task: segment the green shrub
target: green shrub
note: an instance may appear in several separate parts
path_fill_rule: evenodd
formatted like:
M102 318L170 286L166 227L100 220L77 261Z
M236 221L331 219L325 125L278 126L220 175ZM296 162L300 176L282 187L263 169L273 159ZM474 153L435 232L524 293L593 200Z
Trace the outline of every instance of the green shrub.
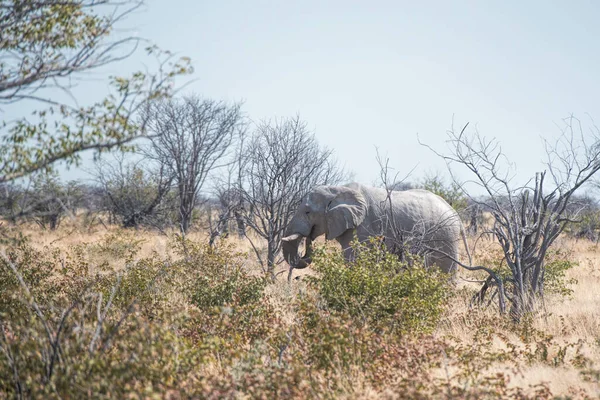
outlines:
M104 303L112 296L114 305L120 309L124 310L133 305L148 315L153 314L160 305L166 301L169 294L174 288L169 288L174 270L170 270L170 265L159 257L155 256L142 259L135 262L128 263L124 269L118 272L114 271L99 278L95 286L102 292Z
M100 275L91 274L85 258L84 248L76 248L67 255L49 247L40 252L27 246L7 250L7 260L0 260L1 309L0 316L0 381L7 396L31 398L103 398L146 397L158 393L179 392L186 382L197 381L196 370L209 355L206 346L197 346L162 321L124 306L134 300L143 306L149 302L144 297L151 277L162 264L160 258L155 261L142 260L126 269L118 286L112 286L117 275L106 270ZM115 297L111 303L107 301L114 288ZM157 303L164 304L167 300L161 297Z
M345 312L378 328L399 333L430 332L435 326L443 311L451 290L448 283L448 276L435 269L427 269L417 260L409 267L373 241L368 245L354 244L356 255L355 260L348 267L340 253L328 253L321 249L316 250L313 265L319 273L319 277L309 278L310 284L315 288L326 307L332 310Z
M567 297L573 294L572 286L578 283L575 278L566 278L567 271L579 265L577 261L573 261L573 256L572 252L559 249L557 250L551 250L547 256L545 264L544 289L546 293L552 293Z
M441 197L458 212L465 210L468 205L468 199L460 185L453 181L448 185L440 175L430 175L425 177L419 185L422 189L430 191Z
M142 398L160 393L177 392L196 374L196 370L205 361L204 350L176 334L170 328L155 321L150 322L139 315L131 314L121 323L121 314L113 316L109 314L98 331L96 302L97 298L89 295L73 308L56 309L56 312L45 312L44 317L53 333L51 340L40 318L33 315L29 318L2 321L3 335L0 344L3 354L0 364L0 380L6 395L16 398L19 392L26 398ZM54 345L57 349L56 356L52 357Z
M209 248L207 253L202 259L198 267L204 274L197 276L193 282L191 289L192 293L191 297L192 303L200 308L222 307L234 304L241 306L258 303L261 299L267 282L263 277L250 276L247 271L243 269L243 265L229 260L227 252L223 252Z
M578 283L575 278L567 278L567 272L580 264L573 260L573 255L571 251L558 248L560 249L550 249L546 255L544 270L544 293L568 297L573 294L572 286ZM493 269L504 281L508 294L512 291L510 280L512 274L507 265L500 249L495 248L491 251L488 251L481 260L480 263ZM487 276L482 274L481 277Z
M236 251L232 245L222 243L218 246L212 247L207 244L194 242L177 236L175 243L175 253L181 257L174 267L178 274L185 275L185 289L193 304L202 309L207 309L217 307L226 307L235 304L239 306L258 303L262 298L267 281L262 277L251 275L246 266L247 254Z
M270 300L264 292L267 282L264 277L251 274L246 266L247 254L236 251L232 245L222 244L213 248L207 244L194 242L178 237L175 243L175 251L181 258L173 267L177 275L184 277L180 290L196 308L184 329L185 334L201 342L210 341L215 344L213 354L218 357L231 360L244 348L258 340L267 342L276 339L277 329L280 323Z
M61 292L61 287L52 283L53 274L55 267L52 257L48 255L48 251L39 251L27 244L23 244L8 250L5 255L0 256L0 318L23 316L27 311L30 296L26 294L13 268L17 269L25 285L29 287L30 295L36 298L41 307L47 308Z
M102 238L102 240L90 246L90 252L103 258L110 258L123 261L132 259L140 250L144 240L138 238L135 232L124 230L118 230L108 234Z

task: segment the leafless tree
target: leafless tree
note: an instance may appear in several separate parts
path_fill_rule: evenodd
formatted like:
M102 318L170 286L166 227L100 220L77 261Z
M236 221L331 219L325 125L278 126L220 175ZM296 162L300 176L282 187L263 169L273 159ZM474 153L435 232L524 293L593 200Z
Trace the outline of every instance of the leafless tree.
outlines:
M77 181L61 182L56 173L37 173L21 184L6 184L2 186L3 192L0 196L0 215L15 224L19 221L28 221L36 223L44 229L56 230L65 216L74 217L79 206L83 204L84 191L81 185Z
M231 162L230 157L233 153L237 139L243 134L245 126L240 103L230 105L220 101L215 101L192 96L179 100L171 100L154 104L149 108L149 129L154 136L148 155L173 173L179 199L180 228L182 233L186 233L190 227L198 196L210 172Z
M496 277L488 279L477 297L482 301L488 288L501 284L500 290L496 291L500 300L507 298L510 305L510 314L517 321L525 314L534 311L537 300L543 300L544 288L545 259L549 249L568 224L576 219L583 207L576 204L574 194L595 175L600 168L600 131L594 126L586 135L579 120L571 117L564 120L564 127L558 141L544 141L547 155L546 170L535 174L535 178L524 185L514 184L514 166L508 163L498 141L485 139L477 132L466 134L467 125L458 133L453 130L448 132L448 154L436 153L446 161L451 173L453 166L464 167L474 178L462 184L472 184L486 193L486 197L470 199L493 216L494 224L491 231L501 246L510 274L504 279L506 290ZM469 269L485 267L471 267L461 264Z
M154 170L140 167L148 160L141 160L137 162L127 162L122 154L116 154L113 163L105 160L99 160L96 164L95 178L102 189L106 209L112 216L117 217L124 228L136 228L143 225L161 229L169 225L169 217L172 211L172 207L167 200L172 188L173 175L164 166L160 165Z
M7 183L3 184L0 184L0 216L7 220L12 224L16 224L19 217L19 212L21 208L23 197L25 196L25 192L21 186L14 183Z
M281 249L281 240L284 231L304 195L317 185L336 184L346 178L346 174L332 158L332 150L321 147L314 136L308 129L306 123L297 117L270 121L264 121L258 124L250 141L245 149L241 160L244 174L241 178L240 187L246 207L246 220L248 225L256 234L267 242L266 272L274 279L274 269L278 262L277 257ZM265 264L257 252L259 260L264 268Z

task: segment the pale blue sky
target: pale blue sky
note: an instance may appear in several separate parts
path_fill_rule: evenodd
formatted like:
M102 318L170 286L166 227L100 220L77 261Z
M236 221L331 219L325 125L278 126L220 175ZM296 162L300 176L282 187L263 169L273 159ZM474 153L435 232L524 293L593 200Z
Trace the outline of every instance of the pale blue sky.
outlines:
M319 141L334 150L337 158L355 173L358 181L369 184L378 178L375 145L388 154L392 166L405 173L418 164L415 179L428 171L445 170L444 164L417 142L417 136L434 147L441 148L453 116L458 126L470 120L484 135L499 138L510 158L518 163L519 176L525 177L540 169L544 154L540 136L557 136L557 123L572 112L587 121L586 113L599 120L600 70L600 3L589 1L311 1L236 1L148 0L148 5L125 23L162 47L193 58L195 81L185 89L212 98L245 101L245 111L254 120L299 114L314 130ZM127 66L136 66L136 59L127 60ZM114 66L111 72L122 71Z

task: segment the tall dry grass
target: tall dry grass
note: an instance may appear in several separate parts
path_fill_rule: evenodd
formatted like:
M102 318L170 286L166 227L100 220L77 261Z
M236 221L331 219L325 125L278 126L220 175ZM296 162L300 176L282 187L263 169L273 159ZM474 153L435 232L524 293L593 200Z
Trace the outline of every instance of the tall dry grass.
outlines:
M550 336L553 344L547 350L546 359L551 359L562 350L561 343L566 346L565 355L559 354L562 360L554 365L546 361L521 363L516 369L513 362L499 361L494 363L492 370L509 374L511 387L528 387L545 382L554 395L578 397L588 395L592 397L600 396L600 388L597 381L586 380L577 362L581 354L596 365L600 365L600 246L584 240L577 241L562 237L557 245L568 252L578 264L567 272L567 278L577 281L572 286L573 294L569 296L551 294L546 296L544 307L546 311L533 320L531 328ZM493 306L483 310L473 310L469 304L470 297L477 289L477 285L466 280L480 279L481 275L461 271L456 290L446 313L433 336L440 338L448 338L468 344L473 340L474 331L487 321L493 325L497 318L497 311ZM108 235L120 232L119 228L96 226L83 229L77 221L68 221L55 232L41 230L34 226L21 227L36 248L42 249L48 246L66 251L74 246L84 243L100 243ZM282 273L274 284L269 285L266 290L269 300L284 323L293 324L296 318L294 302L299 291L305 290L304 275L315 273L309 268L295 273L296 279L289 285L285 278L288 274ZM139 242L140 248L136 258L150 257L155 254L165 257L173 254L169 236L150 231L141 230L128 232ZM511 347L527 349L527 345L517 329L500 324L489 327L496 330L491 349L504 350ZM348 378L348 384L353 386L352 397L371 398L386 397L386 391L374 390L362 379L360 370ZM247 253L246 268L254 274L261 274L262 270L249 243L232 235L227 241L234 244L237 249ZM493 241L479 241L473 255L476 263L485 263L493 253L498 251ZM194 241L208 241L206 232L192 232L187 236ZM259 245L259 251L265 251L258 238L253 238ZM286 271L286 266L282 264L276 271ZM439 374L449 374L441 367Z

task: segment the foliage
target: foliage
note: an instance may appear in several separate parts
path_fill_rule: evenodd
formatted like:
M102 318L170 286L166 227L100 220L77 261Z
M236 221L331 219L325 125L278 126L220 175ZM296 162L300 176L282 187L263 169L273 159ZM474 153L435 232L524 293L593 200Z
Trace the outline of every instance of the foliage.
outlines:
M448 276L436 270L427 270L420 261L415 260L411 266L400 261L398 257L388 252L377 243L375 238L368 245L354 244L356 256L350 266L346 266L341 254L330 255L322 249L318 250L314 258L315 269L320 273L319 277L310 279L326 306L332 310L345 312L374 326L401 333L430 332L435 326L442 313L449 296Z
M460 185L453 181L448 185L440 175L431 175L425 177L422 181L419 186L423 189L430 191L446 200L456 211L460 212L466 209L468 204L468 199Z
M0 297L0 318L24 317L27 313L26 303L23 302L21 296L21 285L18 278L11 269L11 263L19 265L21 278L31 289L30 295L36 297L43 307L47 307L51 300L56 297L61 289L51 283L52 276L55 265L43 252L36 250L29 244L24 243L16 247L9 249L0 259L0 292L3 294Z
M28 197L31 205L26 209L21 211L21 214L36 221L43 229L55 230L59 225L65 215L69 215L74 216L82 195L77 183L72 181L65 184L60 182L57 174L47 173L49 174L40 174L32 178L33 184Z
M191 313L191 319L184 329L187 335L198 340L211 341L214 345L215 356L221 352L234 353L258 340L267 342L276 335L275 330L279 323L268 297L264 292L266 282L264 278L250 275L245 268L245 254L238 252L230 245L212 247L207 244L196 243L178 236L175 241L176 251L182 258L172 266L173 270L185 278L185 282L181 282L180 290L197 309Z
M129 261L138 253L145 240L138 237L135 233L124 230L117 230L107 234L99 241L90 245L89 248L91 252L103 257Z
M177 391L189 379L196 374L195 369L204 362L202 349L190 345L185 339L177 335L167 326L154 323L135 315L130 315L126 323L121 325L118 316L109 316L103 321L98 320L96 307L97 297L92 297L77 304L72 308L62 309L57 313L48 312L42 315L48 323L43 323L42 319L32 315L22 319L3 320L1 325L3 336L0 340L0 346L8 356L0 364L0 377L7 395L16 397L37 398L80 398L85 397L106 398L136 396L150 396L157 392ZM55 325L50 328L53 332L49 338L46 332L46 325L55 320L60 321L60 325ZM60 358L53 353L53 349L60 349Z
M580 264L578 262L573 260L574 256L572 252L560 249L550 250L545 263L545 272L544 289L546 293L552 293L567 297L573 296L574 291L572 287L578 282L575 278L568 278L566 273Z
M3 192L0 201L0 215L5 218L13 224L25 221L32 221L36 223L43 229L56 230L66 215L74 217L79 206L83 203L84 193L82 186L76 181L62 183L56 173L39 173L31 176L27 184L22 185L6 184L2 186Z
M368 396L398 398L554 398L546 384L515 386L511 380L529 366L539 365L555 368L572 366L581 372L584 380L597 381L598 368L583 352L582 341L561 341L540 329L532 317L524 317L519 324L480 309L459 312L467 333L463 339L431 333L433 327L450 323L443 303L464 301L448 285L446 276L424 270L415 259L412 266L404 265L377 246L357 246L355 263L346 268L339 253L317 249L314 263L319 273L305 285L300 280L297 294L291 293L289 308L274 307L270 281L248 269L248 255L219 240L214 247L175 235L170 246L174 254L163 256L154 253L140 259L140 240L133 231L113 231L96 243L75 245L65 250L49 247L39 250L27 244L9 248L0 263L0 377L7 396L55 398L151 398L352 398ZM585 397L585 390L573 388L574 396ZM556 254L557 261L566 258L566 254Z
M4 388L17 397L85 397L91 393L100 397L123 396L134 393L141 395L160 391L177 390L179 384L195 371L196 367L204 362L204 347L192 347L189 340L173 332L170 327L159 322L153 307L166 300L157 289L167 281L160 279L163 265L159 258L143 259L132 263L121 272L108 270L106 265L93 268L86 259L86 246L75 247L68 255L52 249L40 252L29 246L21 246L10 250L0 262L0 283L3 294L0 311L0 347L3 351L3 359L0 365L1 381L12 385ZM118 240L113 237L108 243Z
M146 53L157 60L156 72L136 71L128 77L110 76L110 95L87 106L71 105L56 99L61 96L55 96L51 99L44 89L59 88L71 95L72 78L79 77L85 72L124 59L135 51L141 40L131 37L110 41L110 37L120 21L140 5L141 1L129 0L117 3L91 0L66 1L50 0L26 2L6 1L0 8L0 30L3 34L0 43L0 102L9 103L34 100L46 104L47 108L34 111L32 116L0 124L0 183L8 182L40 170L48 171L56 161L63 160L68 164L78 164L83 150L105 151L112 148L127 149L127 143L145 133L146 122L139 118L139 113L151 101L172 96L174 78L192 72L187 57L173 61L170 53L160 51L154 46L146 47Z
M544 291L548 294L554 294L565 297L570 297L573 293L572 287L577 283L576 279L567 277L568 271L579 265L574 259L573 252L559 248L550 250L546 256L544 268L545 273L544 282ZM508 290L511 290L511 271L507 266L501 250L497 248L488 249L481 259L481 264L489 266L496 274L502 278Z
M593 207L590 207L580 214L580 216L577 221L569 224L569 230L567 231L570 235L580 239L586 239L594 242L598 242L600 238L599 234L600 228L600 211L596 210L597 206Z
M25 193L20 186L14 184L6 183L0 185L0 216L14 224L16 224Z

